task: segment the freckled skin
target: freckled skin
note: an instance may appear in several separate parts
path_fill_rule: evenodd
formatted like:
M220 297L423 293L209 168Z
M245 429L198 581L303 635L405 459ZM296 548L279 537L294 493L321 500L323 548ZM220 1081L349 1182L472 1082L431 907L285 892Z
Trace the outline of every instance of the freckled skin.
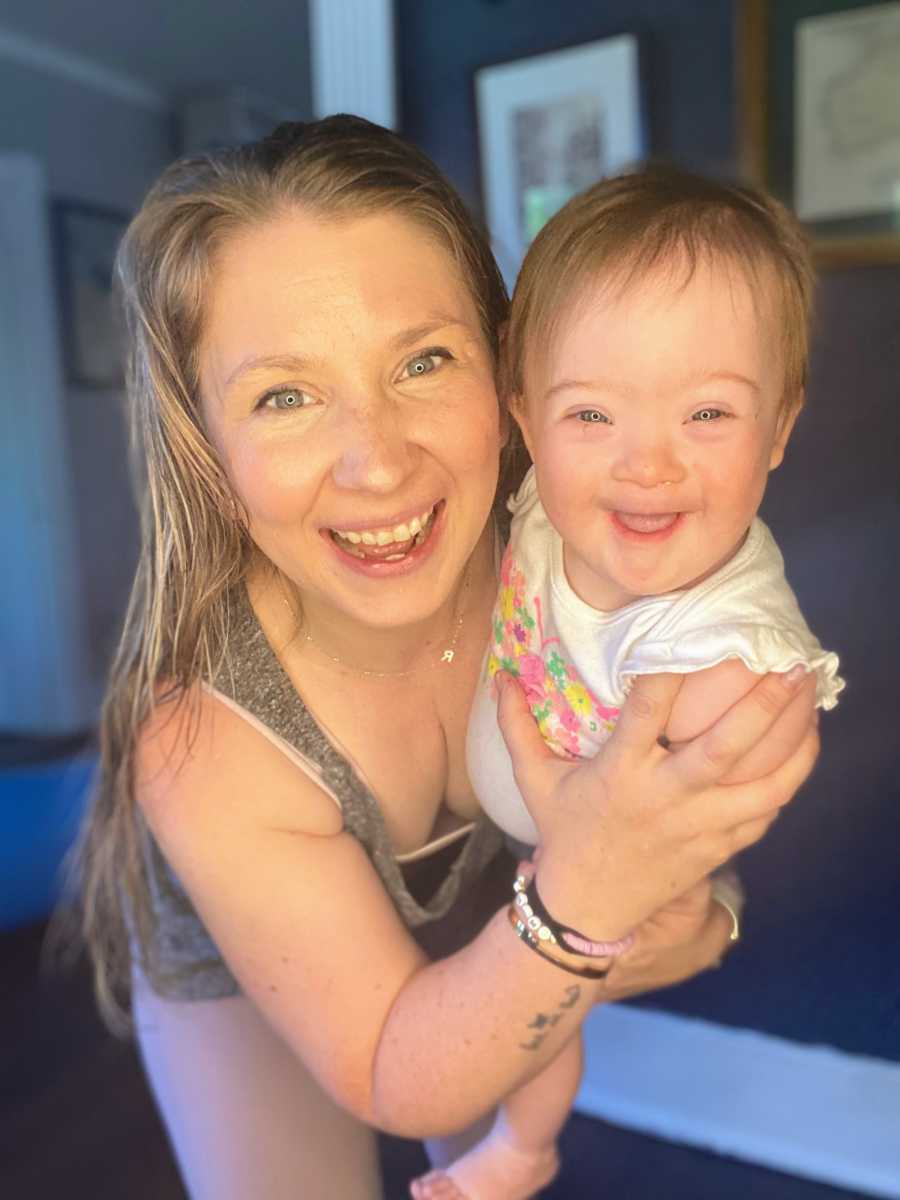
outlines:
M564 541L566 573L575 591L594 608L611 611L640 596L658 594L696 583L729 559L738 548L762 498L769 471L780 463L793 420L778 423L783 377L773 316L756 308L748 284L738 270L700 265L686 286L659 275L640 280L621 294L590 287L562 323L543 365L533 364L519 412L525 438L534 459L542 502ZM671 536L658 540L623 537L612 515L683 513Z
M386 629L412 625L433 615L448 599L485 527L496 484L501 434L492 365L472 300L449 255L408 220L388 213L328 223L297 210L244 232L225 244L216 264L201 347L201 388L205 422L231 482L249 512L251 536L265 555L299 589L305 614L348 638L351 626ZM388 518L421 512L440 499L446 503L440 549L410 581L382 582L348 571L333 551L327 530L387 523ZM276 358L281 362L233 375L251 360Z

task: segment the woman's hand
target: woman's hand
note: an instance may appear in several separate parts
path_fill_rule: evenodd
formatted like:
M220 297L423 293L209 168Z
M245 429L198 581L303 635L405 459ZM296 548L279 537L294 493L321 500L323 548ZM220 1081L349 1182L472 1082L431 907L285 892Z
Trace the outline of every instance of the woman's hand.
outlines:
M722 906L713 900L711 882L707 879L697 884L681 897L669 903L635 930L635 942L629 950L615 960L606 979L603 1000L618 1000L679 983L706 969L717 966L729 946L732 929L731 917Z
M689 890L737 852L758 840L811 772L818 750L813 709L814 678L767 675L704 734L672 752L658 744L681 684L681 676L646 676L636 679L613 735L593 760L581 762L562 761L545 745L518 684L508 675L502 679L498 719L512 759L517 784L539 830L542 853L539 882L542 899L556 919L600 941L620 938ZM764 736L780 742L785 755L781 766L760 780L724 786L720 781ZM806 688L810 718L805 731L783 738L777 721L796 695Z

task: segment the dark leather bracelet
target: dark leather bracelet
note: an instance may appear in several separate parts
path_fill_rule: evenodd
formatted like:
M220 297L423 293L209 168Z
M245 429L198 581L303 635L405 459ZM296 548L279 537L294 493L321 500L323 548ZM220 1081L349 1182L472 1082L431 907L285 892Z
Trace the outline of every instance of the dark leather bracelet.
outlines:
M519 874L513 885L515 894L514 905L518 910L520 918L539 941L548 941L567 954L574 954L584 957L618 957L633 945L634 938L631 933L624 939L603 942L590 939L575 930L560 924L550 914L539 895L535 876L529 881L525 875Z
M529 929L527 924L520 918L515 903L508 910L509 921L521 941L540 957L568 973L584 978L599 980L605 979L611 967L601 968L581 967L562 961L546 951L543 947L543 943L536 938Z

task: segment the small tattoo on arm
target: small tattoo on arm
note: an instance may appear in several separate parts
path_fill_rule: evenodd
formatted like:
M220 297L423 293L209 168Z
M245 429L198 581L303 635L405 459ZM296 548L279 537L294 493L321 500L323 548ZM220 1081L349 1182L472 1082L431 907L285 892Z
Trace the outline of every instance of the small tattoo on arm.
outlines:
M560 1014L553 1014L549 1016L542 1013L538 1013L534 1020L528 1024L527 1028L542 1029L547 1026L553 1027L561 1018Z
M539 1031L533 1036L529 1042L519 1044L521 1049L531 1051L537 1051L546 1039L548 1032L562 1019L563 1011L573 1008L580 998L581 990L579 986L573 985L565 989L564 998L559 1002L557 1012L549 1014L540 1012L527 1024L526 1029Z
M542 1045L546 1035L537 1035L528 1043L520 1043L520 1048L524 1050L536 1051Z

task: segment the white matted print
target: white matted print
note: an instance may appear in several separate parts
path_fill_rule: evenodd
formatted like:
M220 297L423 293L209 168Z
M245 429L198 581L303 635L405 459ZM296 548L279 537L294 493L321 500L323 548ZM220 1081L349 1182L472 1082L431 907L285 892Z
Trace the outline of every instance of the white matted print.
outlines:
M900 210L900 3L887 3L799 20L795 43L795 209L803 220L829 219Z
M482 179L486 216L496 255L508 285L512 286L528 244L546 221L573 195L600 178L639 161L646 154L641 110L637 37L628 34L478 70L475 77Z

